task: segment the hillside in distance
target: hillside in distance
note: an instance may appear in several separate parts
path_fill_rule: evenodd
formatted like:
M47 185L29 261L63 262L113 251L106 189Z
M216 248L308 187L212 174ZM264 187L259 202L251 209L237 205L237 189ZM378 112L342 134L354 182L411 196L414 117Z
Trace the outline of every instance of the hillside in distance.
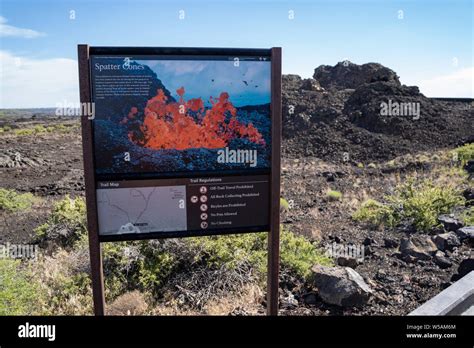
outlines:
M332 66L322 65L315 69L313 78L304 79L297 75L283 75L283 136L285 140L284 153L291 157L312 156L334 162L340 162L349 155L349 161L354 163L366 161L383 161L405 154L461 145L474 140L474 117L472 109L472 100L444 100L429 98L420 93L418 87L402 85L394 71L377 63L358 65L345 61ZM381 103L392 105L405 103L418 108L420 115L383 115Z

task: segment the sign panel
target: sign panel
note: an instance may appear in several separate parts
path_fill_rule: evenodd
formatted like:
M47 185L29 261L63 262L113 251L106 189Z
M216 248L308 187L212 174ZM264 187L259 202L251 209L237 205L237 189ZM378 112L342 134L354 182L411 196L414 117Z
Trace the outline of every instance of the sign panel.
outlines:
M105 241L267 231L270 226L270 209L272 158L272 67L271 50L207 49L176 49L98 48L91 47L89 59L91 97L94 107L94 117L92 121L92 154L94 161L94 180L99 239Z

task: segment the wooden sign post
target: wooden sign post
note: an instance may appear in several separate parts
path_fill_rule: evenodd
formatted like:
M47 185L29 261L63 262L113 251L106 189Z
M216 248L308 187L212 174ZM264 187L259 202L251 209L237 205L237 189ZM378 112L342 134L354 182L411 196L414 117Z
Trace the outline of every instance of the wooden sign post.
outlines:
M81 105L92 105L81 110L96 110L90 115L82 115L81 119L91 273L95 315L105 315L104 281L101 248L101 242L229 234L268 231L267 315L278 315L280 218L281 96L281 48L259 49L98 47L78 45L80 95ZM176 94L166 86L176 84L171 80L160 79L162 73L166 78L170 73L169 66L192 67L198 63L216 71L216 81L225 67L229 67L229 80L235 79L235 85L225 84L232 92L223 91L217 99L210 98L209 104L200 97L185 101L183 95L188 88L192 93L218 93L212 84L203 92L200 85L176 87ZM171 123L180 118L196 129L210 133L195 140L182 141L183 133L175 134L176 147L162 141L160 132L148 130L154 118L162 120L157 125ZM241 167L214 159L218 152L256 151L252 162L246 163ZM131 192L141 192L147 199L146 209L132 219L134 202L125 201ZM217 104L220 110L225 109L221 117L203 121ZM250 85L245 76L250 70L255 81ZM217 209L232 207L232 212L216 213ZM189 164L189 153L200 161ZM214 143L202 145L202 139L211 139ZM184 116L170 113L179 108ZM129 144L130 150L122 153L124 144ZM115 209L119 204L126 219ZM249 148L233 148L236 144L243 144ZM222 204L216 204L223 197L230 197ZM216 190L224 190L225 195L215 195ZM224 137L216 144L216 138L220 133ZM211 121L226 123L208 126ZM148 207L152 197L155 206ZM180 128L171 125L171 130ZM115 199L117 204L108 204ZM234 107L233 102L242 103Z

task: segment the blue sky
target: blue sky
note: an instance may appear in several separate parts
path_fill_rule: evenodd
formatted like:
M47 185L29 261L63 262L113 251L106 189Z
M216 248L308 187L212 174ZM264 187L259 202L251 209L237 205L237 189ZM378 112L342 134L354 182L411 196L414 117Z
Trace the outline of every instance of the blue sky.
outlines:
M176 92L178 88L185 87L185 92L184 99L188 100L192 98L202 98L206 105L210 106L209 97L217 98L223 91L229 94L230 100L235 106L256 105L270 103L270 62L248 61L239 62L239 67L234 66L234 61L217 61L181 60L163 61L137 60L136 62L149 66L157 75L176 100L180 100Z
M458 0L381 1L373 0L349 1L336 0L290 1L214 1L204 0L196 1L102 0L64 1L2 0L0 11L0 48L1 68L0 107L49 107L63 101L78 101L77 82L76 45L83 42L91 45L116 46L267 47L283 46L283 72L310 77L315 67L324 64L333 65L346 59L356 63L379 62L395 70L404 84L420 86L422 92L429 96L473 97L473 17L472 0Z

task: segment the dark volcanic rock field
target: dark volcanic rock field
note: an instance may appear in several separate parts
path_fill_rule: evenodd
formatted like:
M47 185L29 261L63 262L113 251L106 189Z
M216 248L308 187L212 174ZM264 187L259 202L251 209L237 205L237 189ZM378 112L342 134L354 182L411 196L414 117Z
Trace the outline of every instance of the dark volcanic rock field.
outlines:
M379 64L371 63L360 65L344 62L332 67L323 65L315 70L314 79L302 79L296 75L284 75L283 80L283 133L285 140L284 153L290 157L311 156L337 163L348 159L352 163L388 160L400 155L456 146L474 139L474 116L470 103L438 101L428 98L419 92L418 88L401 85L395 72ZM418 119L412 116L382 116L380 104L390 102L419 103L420 114Z

